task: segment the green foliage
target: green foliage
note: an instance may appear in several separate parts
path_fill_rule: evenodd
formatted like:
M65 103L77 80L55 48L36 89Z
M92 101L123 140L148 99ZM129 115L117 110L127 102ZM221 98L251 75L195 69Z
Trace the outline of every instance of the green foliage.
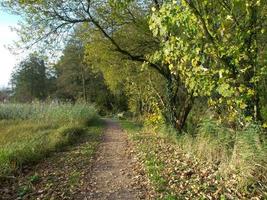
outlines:
M19 197L23 197L23 196L31 191L29 187L27 186L21 186L18 191L18 195Z
M34 41L42 44L42 49L48 50L53 44L57 44L61 37L66 42L70 36L67 32L75 30L78 27L83 27L78 36L89 44L85 44L86 54L86 63L101 72L108 86L124 109L128 106L130 110L138 115L144 116L146 114L160 114L167 121L171 123L179 129L183 128L187 116L190 111L192 100L191 95L187 93L184 86L177 75L171 74L169 68L165 64L160 61L151 62L147 57L159 49L159 39L152 37L152 33L149 29L149 25L148 18L150 13L150 9L153 4L159 8L163 3L160 1L99 1L91 1L87 2L79 1L61 2L63 3L40 1L25 2L15 1L10 2L4 1L4 7L23 16L25 23L22 23L19 31L21 38L22 46L29 44ZM32 33L30 37L27 33Z
M86 43L81 41L84 36L81 32L85 30L86 26L77 28L77 29L72 39L68 43L63 52L62 56L55 66L57 77L56 81L57 87L56 96L63 101L70 100L75 102L79 101L88 102L95 104L99 110L101 114L107 114L108 112L115 111L124 110L123 103L120 99L120 94L116 94L112 93L108 87L101 71L94 70L93 63L88 61L86 63L85 49L86 51ZM100 53L100 49L96 52ZM117 105L120 104L120 107Z
M27 46L33 42L42 41L42 48L52 48L55 43L61 47L67 42L63 55L55 66L57 73L57 96L75 101L82 99L86 102L92 102L105 109L115 111L129 111L142 118L145 125L149 125L149 132L157 130L153 128L166 122L168 136L134 134L134 138L140 143L139 147L144 154L148 172L160 191L166 191L166 199L175 198L172 193L191 198L196 196L200 199L206 198L201 192L212 194L216 198L227 199L230 193L224 189L229 185L236 198L240 198L239 187L256 190L249 194L245 191L245 195L262 194L261 189L266 186L266 139L259 125L253 125L256 121L267 122L266 71L267 62L266 39L267 4L262 0L226 0L132 1L117 1L113 0L103 1L27 1L3 1L6 8L23 16L25 20L19 30L22 44ZM26 132L38 132L43 137L42 142L63 145L75 139L82 130L79 123L86 124L86 116L67 107L62 110L31 108L0 108L0 119L13 119L3 121L11 129L2 125L3 133L12 130L12 126L22 127L21 139ZM122 122L124 127L138 132L140 128L133 126L127 122ZM46 137L52 130L56 130L54 136ZM42 149L43 143L36 144L36 149ZM23 74L27 77L31 75L30 70ZM27 121L23 126L19 118ZM177 137L177 130L184 134ZM37 124L32 126L32 117ZM202 170L206 163L210 167ZM41 95L30 94L42 99ZM203 112L209 107L211 112ZM28 147L27 152L32 151ZM211 177L205 176L210 173ZM181 156L181 160L176 159ZM187 178L188 182L183 181Z
M247 121L256 120L261 120L260 108L264 89L261 86L266 75L266 4L262 1L257 0L211 1L184 0L180 1L81 1L71 1L58 3L57 1L14 1L3 1L3 7L22 16L24 21L18 31L21 37L22 46L40 42L42 49L50 49L55 44L61 47L75 34L75 38L82 38L85 57L85 63L94 71L101 72L105 81L115 100L112 105L124 103L121 109L116 105L117 110L126 110L127 108L141 116L147 114L160 116L178 130L184 130L187 118L192 108L196 97L208 97L210 106L218 112L225 113L219 117L228 121L243 124ZM67 47L65 53L70 56L63 57L62 75L58 81L62 87L60 91L76 98L83 96L83 99L87 99L85 90L91 90L84 85L88 73L83 66L82 57L75 44ZM69 67L71 72L75 72L76 76L70 76ZM78 64L79 68L72 68L73 64ZM101 98L100 104L107 98ZM94 79L97 84L99 79Z
M262 83L262 72L266 70L266 60L262 57L261 53L266 52L266 46L262 40L264 32L266 17L266 5L261 1L246 1L242 3L238 0L229 2L221 1L204 1L200 2L183 0L178 3L178 1L166 2L158 12L155 9L150 21L150 27L156 37L159 37L161 41L161 49L151 56L151 60L162 62L169 66L172 73L179 74L180 79L184 82L188 90L192 92L196 96L206 96L210 97L210 106L219 107L225 104L231 120L236 119L238 114L239 110L245 111L245 115L253 117L255 119L259 119L259 111L254 111L254 107L259 110L258 99L258 89L257 85Z
M97 32L93 32L89 35L92 41L86 45L85 52L85 62L92 66L93 70L97 72L101 72L107 85L114 95L121 99L119 106L124 107L123 103L127 103L129 110L136 115L144 115L150 113L156 112L158 108L157 104L159 104L158 98L156 93L161 93L164 88L164 80L158 74L144 66L142 67L140 63L135 62L128 60L122 55L113 50L111 44ZM127 27L121 27L120 31L116 32L115 36L117 41L127 47L130 46L135 49L134 45L138 45L145 38L139 38L144 36L141 31L135 29L134 25L127 25ZM134 35L129 35L125 36L125 33L130 33ZM130 37L134 39L130 40L126 38ZM149 51L142 49L139 51ZM159 81L152 81L156 79ZM138 42L133 40L138 40Z
M11 82L13 90L13 98L17 101L26 102L30 102L34 100L43 100L47 97L50 90L50 81L49 74L47 68L44 63L44 62L45 61L40 58L33 54L32 54L18 65L14 72L13 71Z
M34 184L39 182L41 178L39 175L35 174L36 175L33 175L29 177L29 181Z

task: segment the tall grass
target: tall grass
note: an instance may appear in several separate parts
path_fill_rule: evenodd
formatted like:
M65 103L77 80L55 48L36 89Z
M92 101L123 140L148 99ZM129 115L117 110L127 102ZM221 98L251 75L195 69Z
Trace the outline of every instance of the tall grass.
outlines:
M200 160L218 165L219 174L226 180L235 177L238 187L243 188L256 184L258 189L262 187L265 191L267 186L267 140L259 125L250 124L243 128L238 130L227 128L213 120L207 119L201 122L196 135L186 134L178 137L177 141L179 146L182 150L190 153Z
M267 195L267 141L266 134L259 125L249 124L245 127L237 129L233 129L212 119L201 119L201 124L195 124L196 127L193 134L189 133L179 134L172 128L168 126L164 126L155 130L148 127L140 127L125 121L121 122L122 127L127 130L137 145L148 172L152 181L157 189L164 188L165 191L159 191L163 196L167 194L172 193L184 195L211 194L216 198L226 199L226 195L233 193L233 196L229 195L229 199L241 198L248 199L255 196L255 199L266 199ZM187 188L185 193L184 186L186 183L190 183ZM193 172L192 176L187 172ZM200 188L198 192L195 188ZM208 196L208 199L212 196Z
M0 107L0 176L6 175L20 168L25 164L35 162L46 156L51 152L56 150L68 144L72 143L83 134L84 128L98 117L96 111L92 106L84 105L75 105L67 104L59 105L37 104L1 104Z
M80 122L84 120L89 120L97 115L94 107L83 104L78 104L74 105L70 104L47 104L39 103L41 104L35 103L37 104L0 104L0 120L28 120L32 119L43 122L48 122L71 123L75 123Z

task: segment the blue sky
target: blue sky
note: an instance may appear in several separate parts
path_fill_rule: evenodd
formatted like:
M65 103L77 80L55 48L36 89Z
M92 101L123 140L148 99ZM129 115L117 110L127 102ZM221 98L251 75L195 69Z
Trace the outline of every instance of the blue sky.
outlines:
M7 13L0 9L0 89L1 87L5 87L7 86L10 79L10 76L13 69L15 65L19 62L20 58L20 56L18 56L12 55L6 47L7 45L11 45L13 41L17 40L18 38L17 34L16 33L11 31L10 27L12 26L16 26L17 23L19 19L18 17Z

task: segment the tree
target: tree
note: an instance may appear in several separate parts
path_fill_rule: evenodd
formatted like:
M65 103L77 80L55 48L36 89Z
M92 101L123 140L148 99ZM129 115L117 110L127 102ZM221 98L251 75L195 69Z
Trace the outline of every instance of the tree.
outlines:
M89 101L88 100L87 91L87 87L89 87L85 83L89 81L90 75L87 69L86 70L87 66L82 62L83 58L83 45L76 41L70 41L64 50L63 55L54 67L55 67L57 76L57 91L58 95L66 99L76 100L81 99L85 102Z
M172 73L178 73L180 79L186 86L187 91L191 93L195 96L206 96L210 97L209 104L218 107L224 107L228 112L228 119L234 120L239 119L240 109L247 119L260 120L259 89L263 76L262 72L266 71L266 61L263 57L266 51L266 43L262 40L266 25L266 4L261 1L253 1L249 0L241 1L227 1L223 0L213 1L181 0L183 1L173 1L165 4L161 8L159 12L155 10L151 20L150 26L155 36L161 38L161 48L151 59L162 60L168 65Z
M13 96L16 100L24 102L28 102L32 101L36 99L41 100L45 100L48 95L48 79L45 65L44 60L40 58L33 54L32 54L18 65L15 70L12 74L11 82L13 90L14 96Z
M79 30L77 29L76 36L75 34L69 41L63 52L63 54L59 60L54 67L56 71L56 83L57 85L56 96L63 100L80 101L94 103L99 108L102 113L109 111L119 110L118 107L118 102L120 98L120 94L113 94L107 87L104 80L102 73L98 71L94 71L92 68L91 63L86 63L84 60L84 55L85 45L78 36ZM124 110L126 106L122 103L121 109Z
M137 0L121 1L110 0L104 1L89 0L67 1L50 1L14 0L12 1L4 1L4 6L14 12L23 16L26 21L19 30L23 43L27 47L35 42L44 41L40 44L51 46L51 42L63 42L59 38L66 40L68 33L73 31L78 24L85 27L86 41L91 44L104 43L110 55L116 54L117 60L127 60L131 62L130 66L139 67L145 63L148 68L162 77L159 85L165 84L165 88L159 90L165 94L157 95L158 101L164 104L160 109L167 122L171 123L179 132L184 128L187 117L197 96L210 96L210 104L228 109L231 118L237 118L239 108L244 111L246 118L260 119L259 107L258 76L264 70L263 55L264 47L261 43L264 33L266 6L262 1L237 0L233 1L224 0L212 1L183 0L179 1L142 1ZM88 36L86 32L98 32L97 38ZM147 21L151 14L152 9L153 13L150 21Z
M138 115L143 116L153 113L155 110L153 105L160 103L158 97L163 95L165 93L164 88L165 81L157 72L149 68L140 66L140 62L134 62L127 59L122 59L121 54L114 51L111 51L112 47L109 43L96 32L88 32L88 37L92 38L90 42L86 45L85 52L85 62L90 64L95 71L100 71L103 75L106 83L109 88L114 94L118 94L122 92L127 96L124 100L128 102L130 111L134 113L137 117ZM124 43L128 42L127 46L131 46L131 40L129 41L123 41ZM118 38L121 38L125 39L121 35L117 35ZM154 93L157 89L158 94ZM155 91L155 87L157 88Z

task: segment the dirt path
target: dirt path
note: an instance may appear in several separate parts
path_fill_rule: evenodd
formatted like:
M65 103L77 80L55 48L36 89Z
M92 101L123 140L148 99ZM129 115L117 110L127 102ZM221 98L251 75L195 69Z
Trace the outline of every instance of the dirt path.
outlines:
M48 199L55 200L109 200L127 200L150 199L154 199L151 191L144 171L140 163L136 158L136 153L134 153L133 148L126 135L121 129L118 124L109 120L105 120L106 126L102 140L101 139L101 134L103 130L103 126L95 127L88 128L87 135L82 138L80 142L61 151L56 152L36 165L27 167L20 173L15 176L14 179L0 182L0 200L8 200L12 199L17 200L44 200Z
M127 135L121 129L118 124L110 120L106 120L107 128L102 142L96 155L96 159L94 165L93 163L92 172L89 182L91 186L87 187L87 191L84 199L107 200L126 200L149 199L148 195L147 182L137 161L132 153L131 148L128 142Z

